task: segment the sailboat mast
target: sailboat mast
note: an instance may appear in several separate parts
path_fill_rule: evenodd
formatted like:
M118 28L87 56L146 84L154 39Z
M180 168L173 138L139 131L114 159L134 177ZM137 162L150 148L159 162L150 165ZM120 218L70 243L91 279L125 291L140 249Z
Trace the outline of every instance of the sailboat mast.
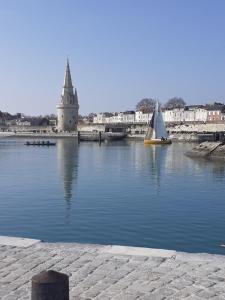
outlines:
M155 113L153 128L153 137L154 139L157 138L157 125L158 111L158 101L157 101L155 106L154 115Z

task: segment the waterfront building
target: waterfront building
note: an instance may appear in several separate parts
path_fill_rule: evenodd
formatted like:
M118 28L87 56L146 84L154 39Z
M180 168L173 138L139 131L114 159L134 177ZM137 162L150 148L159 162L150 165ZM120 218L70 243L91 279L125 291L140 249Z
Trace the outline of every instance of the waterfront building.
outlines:
M194 120L192 121L197 122L206 122L207 120L207 115L208 113L206 107L202 105L196 105L198 106L191 105L193 106L188 106L189 111L194 111Z
M216 107L212 106L194 105L190 105L183 108L179 108L167 109L162 110L162 114L164 122L169 123L196 123L194 122L204 123L208 121L218 121L225 120L225 117L223 113L223 106ZM141 111L128 111L126 112L114 113L110 116L106 115L106 113L100 113L93 119L93 123L98 124L114 123L135 124L148 124L152 117L152 113L144 113Z
M223 105L213 105L208 107L207 108L207 112L208 110L207 117L207 121L211 122L215 122L222 121L223 119L223 109L224 109Z
M147 123L145 124L149 123L152 117L152 114L154 113L144 113L141 111L136 111L135 114L135 122L138 123Z
M58 131L62 132L65 131L75 131L77 130L78 118L78 112L79 108L77 92L75 88L75 91L72 84L72 81L69 64L68 59L67 60L66 69L65 73L63 89L62 90L61 99L59 104L57 107L57 115L58 127Z
M114 113L113 115L108 118L108 122L106 123L122 123L123 119L123 117L122 113Z
M194 122L206 122L207 120L207 110L204 106L200 105L193 105L191 106L187 106L184 108L177 108L164 110L163 115L164 121L168 123L175 123Z
M185 107L183 111L182 119L184 119L180 122L195 122L196 109L194 108Z
M221 121L223 121L224 123L225 119L225 111L222 111L221 114Z
M170 122L179 123L184 121L184 108L176 108L172 109L168 109L163 111L163 118L165 122L170 123Z
M11 119L13 120L6 120L5 123L7 126L13 126L17 125L17 120L15 119Z
M153 113L145 114L140 111L135 111L137 112L131 111L125 111L127 112L113 113L109 117L109 113L98 113L96 117L93 118L93 123L95 124L122 123L126 124L141 123L146 123L146 124L151 120L152 114Z
M106 123L106 117L104 113L98 113L93 119L93 123L99 124L103 124Z
M31 122L26 120L22 120L20 119L16 121L16 125L19 126L31 126Z
M102 124L111 123L115 124L116 123L133 123L135 119L135 113L133 112L127 112L123 113L122 112L118 113L98 113L96 117L93 118L93 123L98 124Z
M127 111L123 113L123 123L127 124L131 124L135 123L135 112L133 111Z
M0 126L2 126L6 124L5 118L4 114L0 111Z

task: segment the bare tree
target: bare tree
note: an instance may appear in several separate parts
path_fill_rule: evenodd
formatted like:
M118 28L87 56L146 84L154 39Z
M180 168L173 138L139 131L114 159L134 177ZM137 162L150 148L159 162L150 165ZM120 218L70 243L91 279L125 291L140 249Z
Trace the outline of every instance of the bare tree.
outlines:
M186 104L184 100L182 99L184 98L176 97L172 97L174 98L169 99L165 105L165 108L170 109L177 108L181 108L185 107Z
M141 100L137 103L136 107L136 111L142 111L142 113L149 113L153 111L156 103L156 100L151 98L145 98Z
M88 121L92 123L94 118L95 116L96 118L96 114L94 113L89 113L89 115L87 117Z
M104 112L105 117L112 117L113 115L113 113L109 112Z

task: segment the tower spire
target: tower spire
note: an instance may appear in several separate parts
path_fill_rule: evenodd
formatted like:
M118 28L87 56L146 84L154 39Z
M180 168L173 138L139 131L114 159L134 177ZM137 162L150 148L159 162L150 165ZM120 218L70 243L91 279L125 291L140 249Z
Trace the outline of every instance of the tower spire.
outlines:
M71 88L71 87L73 88L71 76L69 63L68 56L67 58L66 69L65 73L64 82L64 87L67 88Z

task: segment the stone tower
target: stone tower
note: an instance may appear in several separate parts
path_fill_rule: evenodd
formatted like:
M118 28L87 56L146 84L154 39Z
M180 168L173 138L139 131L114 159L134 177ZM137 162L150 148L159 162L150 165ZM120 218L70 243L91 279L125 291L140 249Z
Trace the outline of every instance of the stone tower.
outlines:
M58 130L58 131L62 132L63 131L75 131L77 130L78 118L78 111L79 107L78 102L77 91L73 89L72 81L71 77L69 63L67 58L66 70L65 72L64 83L62 91L60 103L57 107Z

